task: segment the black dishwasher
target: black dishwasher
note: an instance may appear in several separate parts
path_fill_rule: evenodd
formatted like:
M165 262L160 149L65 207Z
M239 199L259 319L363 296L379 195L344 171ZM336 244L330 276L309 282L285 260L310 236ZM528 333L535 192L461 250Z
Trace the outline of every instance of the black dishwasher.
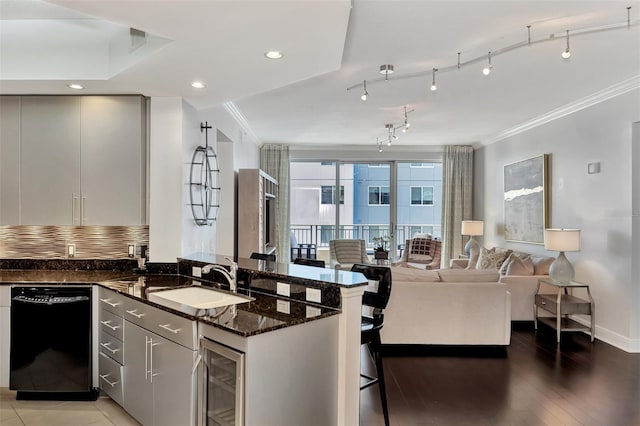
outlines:
M75 287L65 286L47 287L31 286L29 287L13 287L11 291L11 322L10 389L17 391L17 399L86 400L96 400L99 390L92 388L92 318L91 287Z

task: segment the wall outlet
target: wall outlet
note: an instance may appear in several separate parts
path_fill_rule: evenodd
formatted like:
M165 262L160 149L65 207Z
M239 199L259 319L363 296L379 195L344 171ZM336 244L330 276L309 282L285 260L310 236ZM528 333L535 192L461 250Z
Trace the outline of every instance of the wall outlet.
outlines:
M277 301L277 305L276 307L278 312L288 314L290 314L290 302L286 301L279 300Z
M128 256L131 258L135 257L136 250L135 245L136 244L128 244Z
M72 258L76 256L76 244L67 244L66 248L67 256L67 257Z
M197 277L201 277L202 275L202 268L197 266L193 266L192 269L192 276Z
M321 309L313 306L306 306L306 318L310 318L318 316L321 314Z
M311 288L307 288L306 291L306 300L312 302L321 303L321 290L319 289Z
M277 294L283 296L290 297L290 285L285 283L277 282Z

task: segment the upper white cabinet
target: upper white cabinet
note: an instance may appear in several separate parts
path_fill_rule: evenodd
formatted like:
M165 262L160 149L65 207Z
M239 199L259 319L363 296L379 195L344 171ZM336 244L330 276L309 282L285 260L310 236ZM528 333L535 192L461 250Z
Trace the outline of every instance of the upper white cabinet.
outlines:
M80 134L81 98L69 96L26 96L21 98L20 185L20 225L66 225L79 224L80 210Z
M19 223L19 202L20 196L19 192L20 156L20 96L0 96L0 224L15 224Z
M41 225L140 225L146 223L146 154L146 103L142 96L24 96L20 97L3 97L1 114L2 132L2 184L0 224ZM5 163L12 168L5 173Z
M81 98L81 149L80 162L81 166L82 224L101 225L139 225L144 223L145 207L145 158L144 154L145 128L145 115L143 98L138 96L86 96Z

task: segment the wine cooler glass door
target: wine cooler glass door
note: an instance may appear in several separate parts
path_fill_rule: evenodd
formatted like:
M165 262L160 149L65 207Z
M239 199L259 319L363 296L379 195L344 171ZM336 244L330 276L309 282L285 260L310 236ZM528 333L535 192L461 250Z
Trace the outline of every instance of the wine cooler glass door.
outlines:
M244 424L244 354L206 339L201 339L202 356L204 361L203 376L204 389L201 395L201 415L203 419L202 424L209 426L240 426Z

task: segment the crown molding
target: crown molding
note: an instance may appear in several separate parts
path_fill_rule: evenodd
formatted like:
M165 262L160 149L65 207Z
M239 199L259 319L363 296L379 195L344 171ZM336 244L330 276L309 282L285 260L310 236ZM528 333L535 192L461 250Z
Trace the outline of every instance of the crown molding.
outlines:
M497 142L535 128L576 112L621 95L633 90L640 88L640 75L638 75L611 86L586 97L582 98L553 110L540 116L534 118L486 138L477 144L474 148L490 145Z
M263 144L252 129L249 123L246 118L234 102L231 101L223 103L224 108L232 117L243 130L247 134L252 138L257 146L261 147Z

